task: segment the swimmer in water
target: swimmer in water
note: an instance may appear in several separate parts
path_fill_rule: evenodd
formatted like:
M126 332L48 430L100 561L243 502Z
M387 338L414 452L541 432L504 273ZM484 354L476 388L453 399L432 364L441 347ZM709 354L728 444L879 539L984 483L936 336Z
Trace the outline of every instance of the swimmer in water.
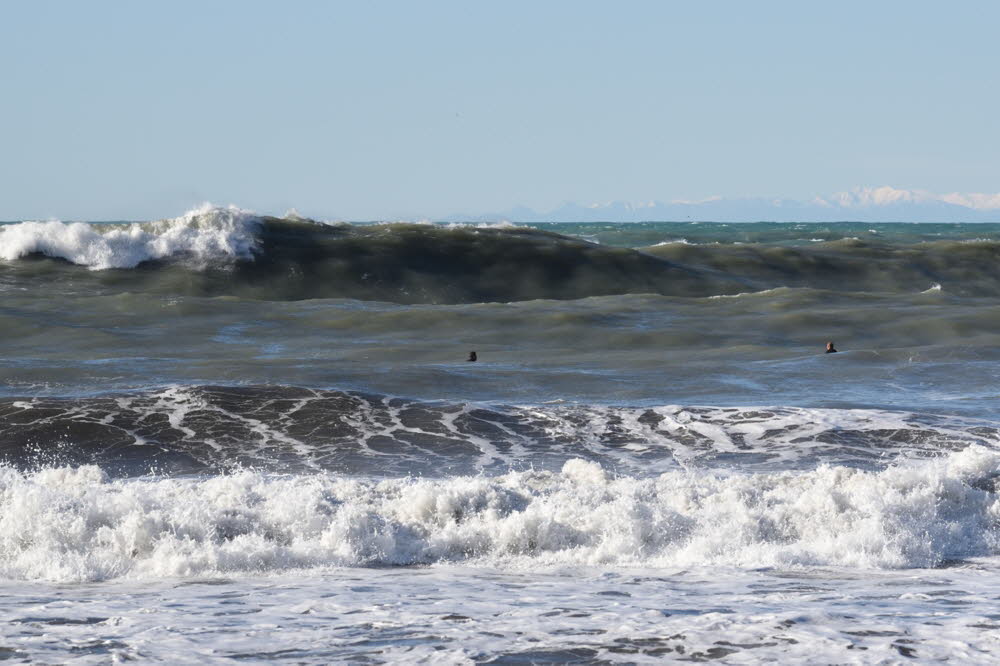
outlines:
M470 351L469 353L469 357L467 358L467 362L475 362L478 360L476 351Z
M835 349L834 344L832 341L827 343L825 353L829 354L830 353L837 353L838 350Z

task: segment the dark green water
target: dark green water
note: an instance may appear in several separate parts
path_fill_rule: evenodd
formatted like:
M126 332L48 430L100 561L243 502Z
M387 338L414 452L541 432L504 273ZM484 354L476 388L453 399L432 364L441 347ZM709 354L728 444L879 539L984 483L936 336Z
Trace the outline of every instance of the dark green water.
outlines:
M460 465L553 464L568 450L556 442L598 442L597 447L679 440L654 427L661 417L642 415L666 405L807 410L786 418L774 430L792 438L797 418L809 421L817 408L856 422L858 409L979 419L985 431L915 427L918 432L893 441L896 426L871 425L855 434L862 460L888 442L913 444L923 452L948 443L987 440L1000 393L1000 224L545 224L532 227L409 224L322 225L302 220L259 218L234 209L199 210L177 219L150 223L11 223L0 228L0 359L8 447L15 460L32 449L101 450L101 441L124 447L127 467L146 464L157 445L169 452L153 456L185 469L200 469L197 454L207 441L270 442L285 453L233 457L280 467L303 457L280 442L305 442L306 448L382 434L387 452L412 446L455 450L441 456ZM434 457L408 456L398 473L435 469ZM489 410L488 426L453 420L480 408ZM774 461L754 445L745 464ZM334 456L323 462L356 468L359 459ZM49 400L45 419L24 400ZM512 455L513 440L529 442L522 457ZM491 446L508 447L504 455L480 457ZM829 340L841 351L823 354Z

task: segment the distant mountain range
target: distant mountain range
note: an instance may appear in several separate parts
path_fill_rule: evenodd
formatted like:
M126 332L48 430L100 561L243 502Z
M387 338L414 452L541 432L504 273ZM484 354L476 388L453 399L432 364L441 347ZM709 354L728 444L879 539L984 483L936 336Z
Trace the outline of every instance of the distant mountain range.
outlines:
M751 221L806 222L858 221L863 222L1000 222L1000 194L959 193L937 194L919 190L906 190L884 186L875 188L862 187L809 201L779 199L714 197L698 201L647 202L638 204L618 201L600 204L583 205L568 203L552 211L539 212L521 206L504 212L482 215L458 215L449 217L446 221L576 222L698 221L747 222Z

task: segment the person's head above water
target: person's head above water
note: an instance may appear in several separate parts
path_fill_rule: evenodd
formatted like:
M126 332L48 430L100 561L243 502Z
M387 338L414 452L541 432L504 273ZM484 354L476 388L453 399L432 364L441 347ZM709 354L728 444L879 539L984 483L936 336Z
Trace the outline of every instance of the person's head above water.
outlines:
M469 356L467 360L469 362L473 362L477 361L477 352L475 351L469 351Z
M826 348L826 353L836 353L837 351L834 346L834 343L831 341L827 343Z

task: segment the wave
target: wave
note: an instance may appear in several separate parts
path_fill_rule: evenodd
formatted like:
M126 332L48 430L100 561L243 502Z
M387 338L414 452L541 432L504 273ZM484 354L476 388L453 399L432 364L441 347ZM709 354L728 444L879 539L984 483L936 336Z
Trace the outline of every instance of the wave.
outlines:
M742 280L754 290L764 290L782 286L822 289L844 292L875 292L913 294L930 289L935 285L947 284L951 293L963 296L989 296L1000 290L1000 241L969 242L964 240L942 240L909 244L892 244L854 238L843 239L795 247L734 243L723 245L668 244L645 248L645 252L676 264L705 272L715 271L730 278Z
M713 276L626 248L610 248L544 231L501 225L449 225L393 223L371 225L323 224L299 218L256 217L246 211L206 207L172 220L151 223L107 224L25 222L0 226L0 257L12 263L0 267L2 282L36 280L27 287L40 288L68 269L53 263L47 270L20 265L13 260L44 256L91 269L92 289L281 300L344 298L411 303L503 302L538 299L575 299L589 296L640 293L707 295L735 289L735 281L724 276ZM134 269L127 277L112 269ZM74 275L76 285L85 279Z
M123 224L99 224L31 221L0 226L0 259L10 261L34 254L60 259L95 270L133 268L144 262L181 256L202 267L215 263L237 260L251 260L256 246L255 232L259 227L260 219L250 213L234 207L220 208L206 204L177 218L155 222Z
M824 465L811 471L722 476L701 472L669 472L651 479L611 476L596 463L572 458L558 472L524 471L493 477L455 477L441 480L403 479L377 481L323 474L281 477L248 471L210 478L110 480L97 466L50 468L28 473L0 467L0 496L6 508L0 533L0 578L66 582L233 573L259 573L315 567L408 565L458 562L519 569L557 565L639 566L846 566L866 568L932 567L957 558L994 555L1000 550L1000 507L995 490L1000 456L979 446L935 460L912 462L875 472Z
M43 289L58 279L71 278L77 288L101 293L127 291L171 295L224 296L271 300L342 298L410 303L464 303L559 299L642 293L686 297L700 297L769 290L781 287L823 289L840 292L921 293L936 284L948 285L948 294L958 297L994 295L1000 288L1000 240L885 241L878 236L846 237L791 246L729 240L725 243L678 238L635 250L606 242L608 233L635 234L632 230L603 232L600 244L582 239L587 229L572 227L577 237L534 228L499 225L387 223L366 225L316 223L291 212L284 218L257 216L241 209L204 207L174 219L148 223L108 224L25 222L0 226L0 284L6 288ZM87 268L90 275L81 276L72 269Z
M499 473L528 466L553 470L573 458L585 458L624 474L643 476L681 468L727 466L756 469L811 467L821 462L870 468L894 459L932 456L976 445L1000 450L1000 424L987 420L868 409L825 409L786 407L721 407L669 405L637 407L568 404L522 405L428 402L366 393L279 386L201 386L84 398L0 399L0 462L26 471L43 466L97 464L114 476L229 472L247 467L280 473L327 472L385 476Z

